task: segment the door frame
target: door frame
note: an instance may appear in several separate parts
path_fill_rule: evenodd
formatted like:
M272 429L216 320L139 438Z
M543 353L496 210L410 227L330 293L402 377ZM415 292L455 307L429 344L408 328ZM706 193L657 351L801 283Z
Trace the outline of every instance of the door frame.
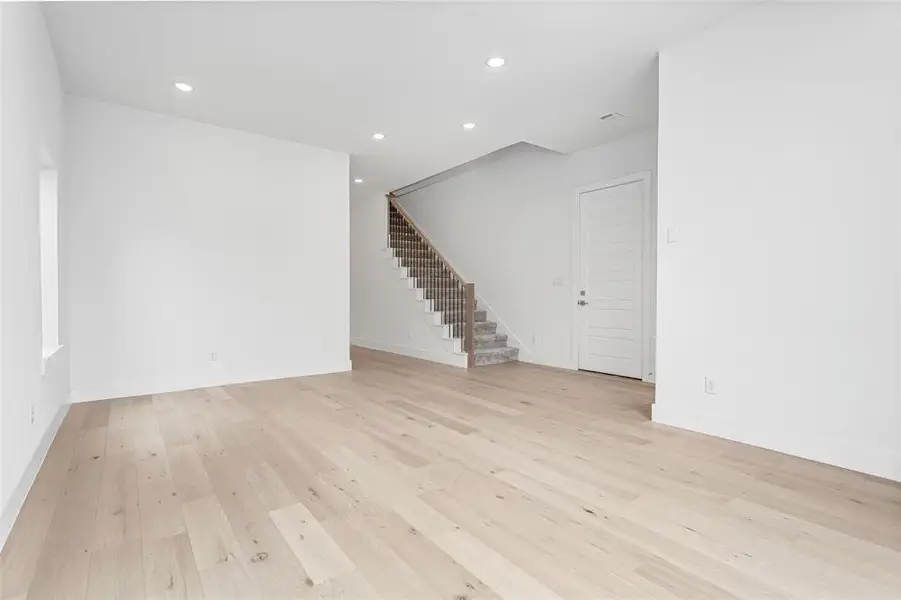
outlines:
M653 319L654 305L653 299L654 267L653 243L654 239L651 196L652 190L652 173L649 169L634 173L575 188L573 192L571 206L573 228L572 232L571 339L571 351L572 369L579 370L580 323L578 306L581 272L581 238L580 205L582 194L639 182L642 186L642 228L641 254L642 276L641 307L640 311L642 338L641 365L642 381L654 382L655 376L652 358Z

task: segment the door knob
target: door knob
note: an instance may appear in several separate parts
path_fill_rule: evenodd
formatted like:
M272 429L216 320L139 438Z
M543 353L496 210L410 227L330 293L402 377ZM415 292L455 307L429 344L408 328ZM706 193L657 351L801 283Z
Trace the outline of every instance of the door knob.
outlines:
M579 300L577 305L584 306L588 304L587 301L583 300Z

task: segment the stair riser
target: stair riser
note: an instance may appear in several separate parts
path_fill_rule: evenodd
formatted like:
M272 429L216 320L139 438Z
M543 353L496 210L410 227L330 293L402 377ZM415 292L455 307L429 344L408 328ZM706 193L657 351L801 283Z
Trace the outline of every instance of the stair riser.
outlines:
M498 352L484 353L476 353L475 358L475 362L476 366L482 366L516 361L518 357L518 349L514 348L504 348L497 351Z
M486 322L476 322L474 325L474 332L476 335L491 334L496 333L497 328L497 324L493 322Z
M506 337L502 339L484 340L480 340L476 339L475 345L476 349L499 348L506 347L507 342Z

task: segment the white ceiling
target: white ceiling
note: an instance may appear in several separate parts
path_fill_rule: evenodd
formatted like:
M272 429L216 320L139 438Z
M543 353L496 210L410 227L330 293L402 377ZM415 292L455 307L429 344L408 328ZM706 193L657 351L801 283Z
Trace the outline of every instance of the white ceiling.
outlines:
M72 93L351 153L353 176L365 178L367 188L395 189L513 143L525 141L567 154L651 125L656 121L656 53L660 48L705 28L742 7L742 3L438 3L304 2L250 3L62 2L43 5L65 86ZM503 69L489 70L483 63L489 56L503 56L507 62ZM600 123L599 115L618 110L629 118L613 123ZM173 81L187 81L196 87L191 95L174 90ZM386 139L378 143L370 138L373 132L385 132ZM475 131L462 131L463 122L476 122Z

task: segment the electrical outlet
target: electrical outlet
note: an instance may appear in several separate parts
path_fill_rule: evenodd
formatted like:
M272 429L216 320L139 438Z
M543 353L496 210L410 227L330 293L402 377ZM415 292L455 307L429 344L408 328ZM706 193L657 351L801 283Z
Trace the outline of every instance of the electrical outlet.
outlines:
M35 421L35 406L31 404L30 413L30 423L33 425Z
M215 352L210 352L209 359L211 362L215 362L218 361L218 354Z
M708 377L704 377L704 390L706 394L712 395L716 395L716 382L712 379Z

